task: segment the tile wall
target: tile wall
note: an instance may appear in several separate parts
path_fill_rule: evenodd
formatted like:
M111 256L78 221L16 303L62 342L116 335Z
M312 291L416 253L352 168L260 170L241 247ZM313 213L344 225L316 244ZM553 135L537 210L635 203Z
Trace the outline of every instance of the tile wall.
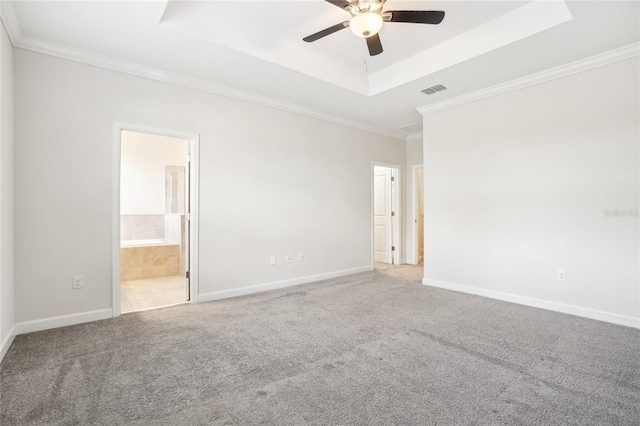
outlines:
M159 214L161 215L121 215L121 240L161 239L165 239L165 215Z

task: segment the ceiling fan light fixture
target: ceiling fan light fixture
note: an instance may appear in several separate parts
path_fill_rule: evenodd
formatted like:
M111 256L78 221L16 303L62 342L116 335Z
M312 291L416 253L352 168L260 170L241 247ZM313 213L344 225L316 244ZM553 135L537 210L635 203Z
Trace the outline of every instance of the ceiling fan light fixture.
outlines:
M380 14L372 12L365 12L354 16L351 20L349 26L352 31L356 36L364 38L372 36L379 32L383 24L383 20Z

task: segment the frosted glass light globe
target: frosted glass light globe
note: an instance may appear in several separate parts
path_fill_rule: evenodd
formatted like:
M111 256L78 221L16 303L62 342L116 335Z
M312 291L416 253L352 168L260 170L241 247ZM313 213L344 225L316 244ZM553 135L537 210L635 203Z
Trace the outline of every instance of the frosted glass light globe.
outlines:
M357 15L352 18L349 25L351 30L356 36L365 38L377 34L381 28L383 23L383 20L380 14L369 12L365 12Z

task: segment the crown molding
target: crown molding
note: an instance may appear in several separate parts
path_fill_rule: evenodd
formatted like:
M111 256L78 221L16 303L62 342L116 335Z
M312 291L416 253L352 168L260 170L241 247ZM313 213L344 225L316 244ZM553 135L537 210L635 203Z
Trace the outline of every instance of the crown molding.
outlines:
M22 36L22 31L15 10L14 6L12 2L2 1L0 3L0 17L7 31L11 43L15 46L15 41L20 39Z
M371 126L357 121L346 119L291 103L259 95L176 73L169 72L132 62L47 41L23 34L12 3L2 1L2 12L1 16L14 47L32 51L68 60L166 83L233 99L276 109L328 122L355 129L404 141L406 135Z
M640 56L640 43L636 43L587 58L530 75L476 91L440 102L419 107L418 110L423 116L454 107L510 92L593 69L635 57Z

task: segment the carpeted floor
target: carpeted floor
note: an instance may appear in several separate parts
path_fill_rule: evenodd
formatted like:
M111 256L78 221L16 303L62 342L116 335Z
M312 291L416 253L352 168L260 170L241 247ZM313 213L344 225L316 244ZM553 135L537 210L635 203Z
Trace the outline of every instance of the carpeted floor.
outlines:
M633 329L420 285L420 268L403 267L371 272L229 300L128 314L118 318L18 336L0 367L0 424L7 425L513 425L640 425L640 330Z

